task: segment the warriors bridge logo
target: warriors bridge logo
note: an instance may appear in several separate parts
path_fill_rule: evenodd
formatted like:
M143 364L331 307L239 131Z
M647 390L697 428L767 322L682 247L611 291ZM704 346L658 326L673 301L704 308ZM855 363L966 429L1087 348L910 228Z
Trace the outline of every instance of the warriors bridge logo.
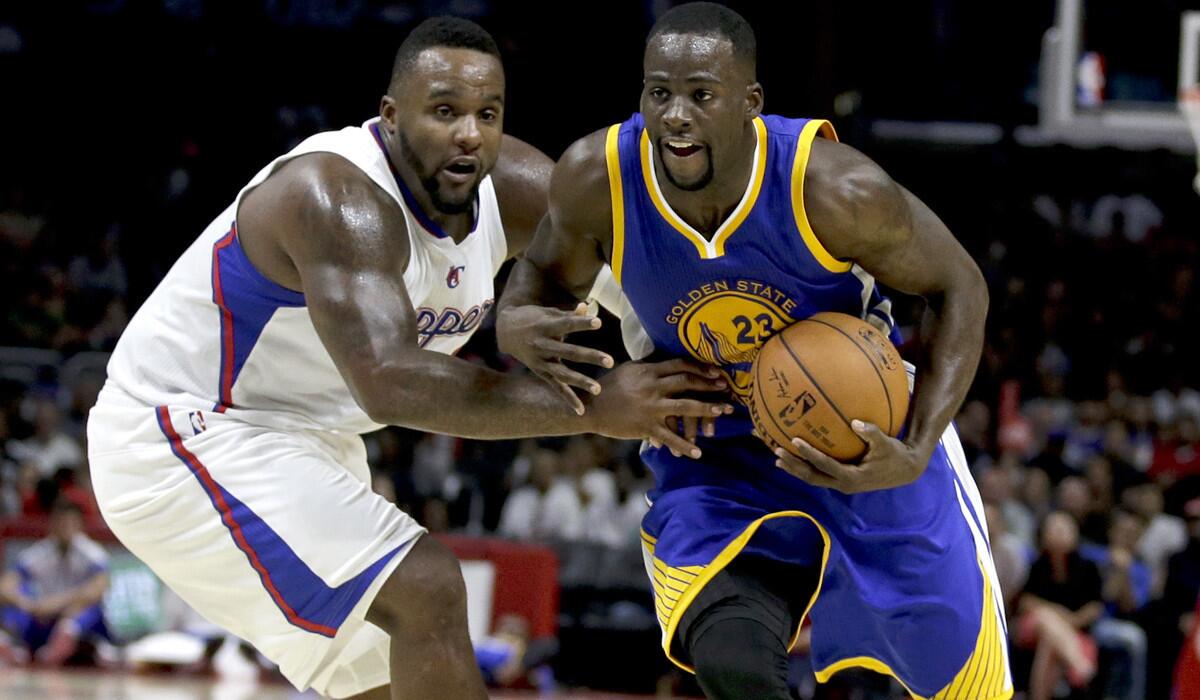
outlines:
M723 370L735 394L743 398L749 395L751 379L751 366L761 344L774 334L793 322L791 315L798 304L780 290L759 282L748 280L725 281L721 280L691 290L684 299L678 299L665 320L677 327L679 340L692 356L703 362L715 365Z

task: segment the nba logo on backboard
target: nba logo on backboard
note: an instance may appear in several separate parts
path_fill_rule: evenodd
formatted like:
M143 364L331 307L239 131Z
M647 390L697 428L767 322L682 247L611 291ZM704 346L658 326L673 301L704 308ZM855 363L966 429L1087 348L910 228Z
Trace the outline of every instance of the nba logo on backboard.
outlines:
M198 435L206 430L206 423L202 413L199 411L189 412L189 419L194 435Z
M455 288L459 285L460 279L460 272L465 269L465 266L451 266L446 281L448 288Z

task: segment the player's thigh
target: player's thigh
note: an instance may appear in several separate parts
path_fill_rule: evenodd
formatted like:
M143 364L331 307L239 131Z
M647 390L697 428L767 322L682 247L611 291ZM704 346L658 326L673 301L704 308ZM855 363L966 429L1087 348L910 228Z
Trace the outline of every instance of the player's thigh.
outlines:
M380 664L385 682L387 637L364 620L372 599L424 530L337 461L338 454L318 440L209 417L205 431L188 436L174 414L163 428L163 449L92 456L101 510L116 535L190 605L210 620L252 643L280 665L285 675L300 687L336 678L335 669L362 657L380 659L368 685L347 690L361 690L378 685Z

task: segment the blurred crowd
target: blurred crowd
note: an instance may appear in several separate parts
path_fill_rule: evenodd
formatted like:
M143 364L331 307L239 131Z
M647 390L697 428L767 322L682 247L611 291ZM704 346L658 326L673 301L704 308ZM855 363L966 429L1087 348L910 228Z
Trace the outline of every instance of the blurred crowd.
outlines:
M1182 641L1193 628L1200 585L1200 381L1199 286L1200 240L1195 236L1200 204L1187 186L1195 170L1168 154L1018 148L1010 142L959 151L871 142L862 115L850 114L838 128L935 209L969 249L987 277L992 299L985 346L976 381L955 422L982 495L1006 608L1017 684L1036 700L1066 691L1113 699L1168 698ZM80 202L64 198L56 169L34 172L28 182L0 172L0 486L0 521L55 517L95 522L84 444L84 422L103 380L103 360L137 307L177 254L258 166L309 133L369 117L374 95L394 45L379 41L377 75L347 73L346 93L295 104L313 70L279 70L244 110L249 121L240 150L220 147L230 135L208 130L214 106L180 109L179 120L137 121L138 138L171 145L148 155L126 148L136 163L119 176L78 189ZM510 442L479 442L391 428L366 436L375 489L435 531L490 535L549 545L559 554L563 591L557 673L580 684L611 687L622 682L589 655L600 645L631 676L659 677L666 665L653 651L658 633L638 548L638 526L652 481L636 454L637 446L589 436ZM964 73L959 82L891 80L908 118L943 117L948 108L989 110L1002 102L1005 123L1031 116L1017 95L1031 81L1043 18L1023 29L1024 68L1001 85L1012 94L960 100L963 85L995 85L933 54L897 50L898 60ZM0 66L38 67L37 40L51 41L53 23L6 24L0 16ZM551 38L500 19L501 35L517 77L537 56L531 48ZM577 127L514 109L515 132L534 141L547 128L561 147ZM897 298L907 357L920 365L921 305ZM173 27L187 56L221 56L224 44L202 45L203 27L193 18ZM497 352L487 325L461 355L496 368L523 371ZM186 74L233 76L241 61L193 58ZM821 100L847 87L799 75ZM634 107L632 92L617 111L589 106L585 113L620 119ZM532 104L541 93L514 80L513 105ZM889 85L865 86L865 110L878 109ZM945 3L935 3L956 29L994 19L985 11L963 26ZM910 92L936 83L951 94L915 100ZM575 103L591 98L593 85L565 83ZM121 32L118 2L96 21ZM611 352L621 351L610 322L598 339ZM116 134L133 130L129 119L101 115ZM96 53L118 74L129 57ZM854 54L852 41L814 47ZM369 44L344 33L348 54ZM947 52L966 35L947 31ZM642 41L638 30L619 35L630 45ZM772 109L806 104L785 96ZM764 50L785 50L784 42L763 40ZM831 28L841 15L817 17ZM42 656L59 659L61 643ZM638 70L634 59L614 68ZM274 66L264 53L254 65Z

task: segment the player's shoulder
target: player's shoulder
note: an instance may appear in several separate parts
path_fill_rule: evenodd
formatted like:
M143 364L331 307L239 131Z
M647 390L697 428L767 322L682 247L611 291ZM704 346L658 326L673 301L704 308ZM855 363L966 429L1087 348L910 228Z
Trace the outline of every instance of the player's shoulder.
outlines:
M563 154L555 168L551 191L552 202L556 205L577 208L583 211L608 212L611 208L609 174L607 159L607 146L609 127L592 132L572 143Z
M368 221L384 221L390 226L403 225L404 219L398 202L358 166L346 158L331 152L314 152L298 156L286 162L268 177L258 188L247 197L239 214L239 220L245 217L247 205L261 207L268 220L286 224L287 229L302 232L317 229L328 231L355 224L355 228Z
M518 254L527 246L546 211L554 162L539 149L515 137L504 135L498 159L490 175L509 245L508 250L510 255Z
M515 137L506 134L503 136L498 160L491 174L498 197L503 205L509 195L520 197L531 189L541 193L543 199L548 188L551 174L554 166L554 161L537 148Z

